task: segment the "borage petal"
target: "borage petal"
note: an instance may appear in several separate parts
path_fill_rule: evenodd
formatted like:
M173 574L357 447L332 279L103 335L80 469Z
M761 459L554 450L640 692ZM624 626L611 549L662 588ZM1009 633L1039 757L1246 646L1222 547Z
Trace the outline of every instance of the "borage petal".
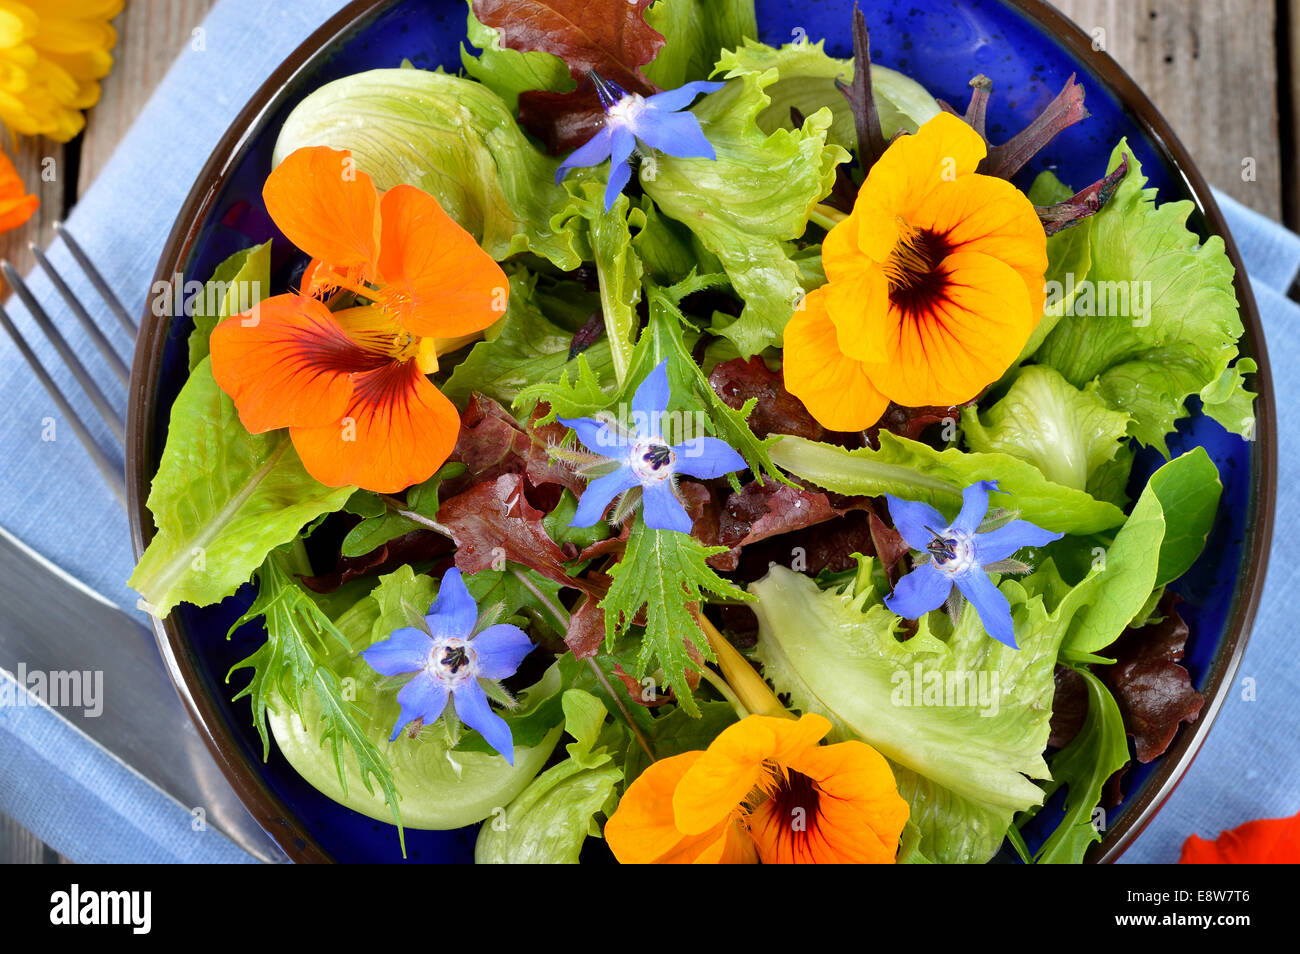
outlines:
M593 453L603 456L612 456L621 447L626 447L627 443L608 424L592 418L556 418L560 423L574 431L583 445Z
M1062 538L1063 534L1045 530L1023 520L1015 520L991 532L976 535L974 539L975 557L980 564L990 564L1006 559L1025 547L1040 547Z
M693 527L693 523L684 506L675 494L670 481L666 480L657 483L644 486L642 492L644 512L643 516L646 527L658 530L670 530L689 534Z
M606 124L591 139L568 156L557 169L555 180L557 186L572 168L596 166L610 157L612 145L612 129Z
M291 438L309 474L328 486L353 485L380 493L395 493L428 479L450 456L459 433L460 417L456 409L419 370L414 361L393 362L354 377L354 396L345 413L326 426L291 428Z
M603 518L604 514L610 503L617 495L639 484L638 480L629 466L625 465L614 472L591 481L580 497L577 509L570 524L573 527L590 527Z
M504 314L508 297L508 280L499 265L481 248L475 238L448 215L434 197L412 186L400 185L383 194L380 206L382 229L378 266L385 286L379 293L406 329L417 336L432 338L456 338L487 328Z
M674 112L687 108L699 95L715 92L727 85L723 82L701 81L691 81L675 89L651 95L645 99L647 105L660 112Z
M661 419L667 408L670 397L670 392L667 371L667 364L666 360L655 367L642 381L634 393L631 402L633 421L638 437L661 437Z
M502 717L492 710L482 687L475 681L462 684L453 691L454 704L457 715L463 723L479 732L492 748L505 757L508 763L512 766L514 750L511 730Z
M362 651L361 656L370 667L384 676L393 676L422 670L428 662L433 643L428 633L412 627L404 627L393 632L390 637Z
M611 143L611 164L605 196L605 211L612 209L619 196L627 185L631 177L630 159L636 147L634 134L625 127L617 127L612 130Z
M916 619L942 605L951 592L953 580L929 562L917 567L901 578L893 594L884 600L886 607L901 617L907 619Z
M350 405L355 391L352 376L383 366L386 357L366 349L350 338L325 306L315 299L289 294L266 299L247 314L235 316L218 325L210 337L212 372L217 384L233 399L245 428L254 434L288 426L325 426L338 420Z
M675 463L675 471L703 480L710 479L746 469L748 465L743 457L725 442L717 438L701 437L674 447Z
M635 128L636 135L643 143L668 155L680 158L697 158L716 159L716 151L704 134L697 119L691 113L668 113L647 111Z
M535 646L519 627L509 624L497 624L481 631L471 642L477 661L479 676L489 679L504 679L514 674L523 660Z
M994 584L990 577L980 568L973 569L953 577L953 582L976 610L983 626L988 635L1014 649L1018 647L1015 640L1013 624L1008 600Z
M905 500L886 494L888 510L895 527L910 547L916 550L925 550L933 538L933 532L940 532L948 526L946 518L934 508L924 503Z
M478 619L478 609L465 584L460 569L452 567L444 574L439 584L438 593L425 618L433 637L468 639Z
M430 724L440 718L445 708L449 691L428 672L420 672L398 692L397 699L402 709L389 741L394 741L413 720L419 718L426 724Z
M963 505L959 514L950 526L952 530L967 534L974 534L984 519L989 505L989 494L998 490L997 481L976 481L963 489Z

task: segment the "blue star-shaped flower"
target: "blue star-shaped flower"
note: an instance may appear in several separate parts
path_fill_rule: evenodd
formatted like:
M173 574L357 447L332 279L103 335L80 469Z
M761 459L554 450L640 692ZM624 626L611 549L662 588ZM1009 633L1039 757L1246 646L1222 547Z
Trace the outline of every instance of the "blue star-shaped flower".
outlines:
M934 507L886 495L891 519L908 545L924 554L914 570L902 578L885 604L892 611L905 618L914 619L944 604L953 594L953 588L973 604L988 635L1016 649L1009 603L988 576L990 572L1028 572L1027 565L1008 559L1021 548L1042 546L1063 536L1019 519L984 533L977 532L987 513L989 491L998 489L996 481L981 481L964 488L962 511L950 525Z
M697 118L685 110L699 94L717 91L725 84L705 81L690 82L678 88L646 97L625 90L591 70L591 76L606 112L606 123L593 138L573 152L558 168L556 178L557 185L571 168L595 166L607 159L612 161L605 197L606 211L611 208L631 177L630 159L636 148L636 140L672 156L716 159L716 151L704 136Z
M504 719L491 709L482 681L500 680L514 674L524 657L534 648L524 631L510 624L493 625L473 635L479 615L477 605L469 593L458 569L453 568L443 576L436 599L425 619L427 630L410 627L398 629L388 638L371 646L360 654L373 669L386 676L416 673L397 695L401 710L390 741L395 740L405 727L417 719L428 725L441 717L450 699L454 700L454 713L463 723L480 732L484 739L512 765L514 750L511 731Z
M710 479L747 468L744 458L722 440L700 436L675 446L669 445L660 428L670 400L666 361L659 364L638 387L631 401L634 430L626 431L613 420L587 418L559 420L576 432L581 442L599 458L616 465L616 469L592 481L581 496L571 527L590 527L602 518L610 502L617 496L638 487L644 504L644 521L649 528L690 533L693 524L675 490L675 475L684 474L700 479Z

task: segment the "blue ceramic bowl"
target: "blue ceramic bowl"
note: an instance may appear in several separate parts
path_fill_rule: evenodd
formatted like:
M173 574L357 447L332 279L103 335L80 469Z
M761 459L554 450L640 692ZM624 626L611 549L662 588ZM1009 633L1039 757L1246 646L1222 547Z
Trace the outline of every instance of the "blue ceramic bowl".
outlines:
M1074 73L1085 87L1090 118L1065 132L1021 174L1026 181L1049 167L1066 183L1083 184L1097 179L1114 144L1125 135L1162 201L1189 198L1198 206L1191 225L1204 235L1223 234L1238 275L1237 290L1247 331L1241 349L1259 363L1258 439L1248 444L1198 414L1181 423L1172 451L1203 445L1219 467L1224 486L1219 516L1202 559L1174 587L1191 630L1185 664L1207 702L1196 724L1184 726L1166 754L1127 775L1125 800L1090 860L1113 861L1149 820L1189 765L1233 680L1262 586L1271 532L1276 475L1273 398L1260 323L1235 248L1203 179L1157 112L1123 72L1076 27L1040 0L876 0L865 5L875 61L910 74L941 99L964 107L972 74L987 73L996 85L989 123L990 139L1001 141L1024 126ZM241 114L197 181L160 262L156 279L167 282L175 275L208 275L227 255L277 235L259 198L279 129L294 105L318 87L341 76L411 60L417 67L457 70L466 21L464 0L358 0L329 21L278 70ZM296 861L399 861L394 828L341 807L306 784L275 750L264 764L247 701L230 702L237 688L223 682L231 666L255 649L260 635L248 627L227 642L226 631L248 603L243 593L214 608L180 607L157 628L161 647L177 686L217 760L255 817ZM144 501L164 444L170 408L186 377L188 322L144 315L132 378L128 468L135 546L140 553L154 532ZM851 0L757 0L760 39L776 46L801 36L826 39L829 53L849 57ZM467 831L407 833L408 861L470 861L475 833ZM1153 460L1138 468L1136 491Z

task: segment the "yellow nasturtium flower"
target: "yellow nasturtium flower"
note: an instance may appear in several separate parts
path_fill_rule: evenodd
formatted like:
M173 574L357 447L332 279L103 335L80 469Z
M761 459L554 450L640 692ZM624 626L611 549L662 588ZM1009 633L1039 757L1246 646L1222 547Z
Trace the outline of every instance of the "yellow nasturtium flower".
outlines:
M123 0L0 0L0 119L13 135L41 135L64 143L78 134L85 124L83 112L98 101L100 93L99 80L108 74L113 64L111 52L118 37L110 22L123 8Z

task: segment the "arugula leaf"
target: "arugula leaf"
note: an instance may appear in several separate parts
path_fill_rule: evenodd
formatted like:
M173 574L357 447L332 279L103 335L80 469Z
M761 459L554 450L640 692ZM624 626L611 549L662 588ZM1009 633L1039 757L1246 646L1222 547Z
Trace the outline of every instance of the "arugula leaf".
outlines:
M824 40L815 42L804 40L774 48L748 37L743 43L726 45L716 68L727 79L777 69L780 79L765 90L771 102L757 117L758 126L768 134L782 128L793 129L792 108L807 117L826 105L832 110L833 120L827 141L851 151L857 150L857 138L852 107L836 88L835 81L851 82L854 75L854 60L830 57L824 50ZM900 132L915 133L919 127L939 112L937 101L916 81L899 72L871 63L872 89L884 137L888 141Z
M321 145L350 150L359 169L369 174L381 192L403 183L424 189L498 261L530 250L565 270L577 269L586 257L586 240L571 228L551 229L551 219L571 202L568 191L554 182L558 162L541 154L520 129L512 112L497 94L483 84L449 74L416 69L378 69L341 78L316 89L293 110L281 130L274 152L275 164L298 148Z
M441 390L453 402L463 407L474 391L505 404L526 410L535 402L518 399L531 385L551 380L577 366L568 356L574 333L550 321L538 303L536 276L523 268L510 275L510 295L505 316L491 331L490 336L475 344L467 356L455 368ZM607 375L613 367L609 341L602 339L582 352L594 372Z
M641 185L665 214L687 225L722 263L733 286L747 304L739 319L718 324L713 331L734 341L745 357L781 343L782 333L802 293L799 270L790 259L788 243L804 234L812 207L832 191L837 166L851 158L845 149L826 142L833 115L826 106L807 117L800 131L780 129L768 135L757 125L757 117L771 102L764 90L780 78L775 69L760 73L746 73L700 101L693 109L716 153L717 160L660 156L640 166Z
M373 778L392 814L404 844L398 792L391 765L359 723L363 715L345 696L338 676L324 663L331 648L326 642L327 635L345 650L351 646L346 636L329 620L305 591L293 581L282 554L273 551L257 572L258 594L250 609L232 626L230 632L261 617L268 639L258 650L233 666L229 674L244 669L253 669L252 679L231 701L250 697L254 722L263 745L263 760L269 758L268 710L288 709L304 724L310 724L322 747L329 742L340 791L347 796L349 771L343 751L350 749L355 760L354 775L359 775L367 793L374 794Z
M654 660L663 669L666 684L676 692L681 707L694 717L701 714L686 681L686 669L696 667L686 647L687 639L706 660L714 657L695 615L704 591L720 597L747 601L749 595L717 575L707 563L709 557L725 551L726 547L706 547L686 533L648 528L638 512L623 558L608 571L613 583L599 607L605 612L607 646L611 646L645 609L645 629L637 662L639 678Z
M1112 155L1107 171L1114 170L1128 153L1129 171L1102 210L1069 231L1087 230L1091 262L1086 287L1081 287L1071 306L1072 314L1061 318L1034 354L1035 361L1055 367L1077 388L1097 379L1099 393L1112 407L1130 414L1129 434L1168 455L1165 437L1185 413L1184 400L1221 381L1237 353L1237 342L1243 331L1233 285L1233 270L1220 237L1212 236L1203 243L1185 225L1194 207L1190 201L1155 204L1155 189L1145 189L1146 178L1123 140ZM1210 389L1218 399L1206 413L1230 412L1223 425L1238 432L1246 426L1239 411L1249 398L1229 396L1240 387L1240 374L1221 392Z
M645 21L665 37L665 45L644 71L651 82L664 89L675 89L691 81L708 79L712 73L719 51L737 46L758 32L754 0L658 0L646 12Z
M235 314L241 314L266 298L270 290L270 241L258 246L235 253L219 265L194 303L193 313L194 327L189 339L189 364L191 372L209 353L209 338L216 325Z
M908 500L924 501L947 513L956 513L961 507L963 488L978 480L998 480L1000 489L1011 496L1006 498L1025 520L1057 533L1087 534L1122 524L1125 513L1112 503L1096 500L1085 492L1049 481L1036 466L1006 453L966 453L954 448L938 451L922 443L880 431L880 450L865 448L853 450L790 436L780 437L769 447L773 463L790 473L840 494L877 496L887 492Z
M1128 764L1129 752L1122 717L1115 700L1102 682L1084 667L1075 669L1084 680L1088 694L1088 708L1083 727L1071 742L1051 759L1052 780L1045 785L1048 798L1063 785L1067 788L1064 817L1058 826L1040 847L1033 860L1038 864L1082 864L1088 847L1103 838L1093 821L1093 812L1100 803L1103 787L1111 775Z
M1046 366L1027 366L1019 372L1006 395L982 412L972 405L962 409L963 436L972 450L982 453L1005 453L1035 465L1049 481L1081 491L1087 490L1097 469L1115 458L1125 439L1130 416L1122 411L1112 411L1093 385L1078 390L1055 370Z
M499 815L481 827L475 848L476 864L576 864L586 837L600 835L593 817L612 808L622 772L607 747L595 748L607 715L603 702L583 690L569 689L562 697L566 731L576 740L566 747L570 757L541 774Z
M158 530L127 583L142 595L141 607L161 619L182 600L201 606L219 602L247 582L272 549L293 540L307 523L341 508L357 488L329 488L308 475L284 430L251 436L243 427L233 404L212 378L208 357L194 369L172 408L167 442L147 503Z

